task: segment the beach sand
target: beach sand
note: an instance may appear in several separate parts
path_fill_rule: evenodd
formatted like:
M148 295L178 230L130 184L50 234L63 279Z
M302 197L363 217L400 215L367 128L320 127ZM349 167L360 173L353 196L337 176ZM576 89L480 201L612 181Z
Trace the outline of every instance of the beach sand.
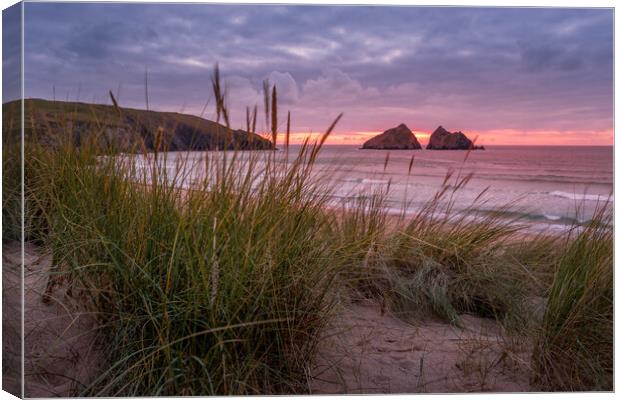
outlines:
M321 344L311 383L311 393L318 394L442 393L483 392L522 392L530 390L528 369L531 347L526 343L516 343L502 337L500 326L495 321L462 314L463 329L443 322L428 320L409 324L386 311L382 312L380 305L370 301L364 301L346 306L336 314Z
M409 324L384 310L376 303L366 300L344 306L336 312L320 344L317 358L311 373L310 388L312 394L399 393L415 393L419 392L442 393L491 391L504 392L530 391L527 368L530 354L528 345L504 341L500 327L492 320L462 314L464 328L458 328L439 321L427 320ZM26 244L25 251L25 374L26 378L25 393L27 397L74 396L105 369L105 357L97 347L95 319L79 305L79 295L66 296L67 284L56 286L49 303L42 302L52 260L34 245ZM18 310L20 301L19 270L20 246L17 242L3 245L4 277L3 281L4 299ZM13 333L13 340L4 343L4 351L13 351L10 365L4 366L16 373L4 375L10 379L4 385L19 385L19 353L14 351L19 347L19 318L3 328Z
M25 302L24 319L24 353L25 397L75 396L87 384L93 381L105 367L103 354L97 350L97 339L95 331L96 321L80 304L79 295L66 296L67 285L63 284L56 287L49 302L43 303L43 296L48 280L51 258L34 245L26 243L24 254L24 298ZM21 301L20 271L21 245L17 242L3 244L3 300L5 309L19 310ZM10 386L20 391L20 318L3 318L3 327L13 338L9 343L3 342L3 350L9 353L10 366L5 366L10 382Z

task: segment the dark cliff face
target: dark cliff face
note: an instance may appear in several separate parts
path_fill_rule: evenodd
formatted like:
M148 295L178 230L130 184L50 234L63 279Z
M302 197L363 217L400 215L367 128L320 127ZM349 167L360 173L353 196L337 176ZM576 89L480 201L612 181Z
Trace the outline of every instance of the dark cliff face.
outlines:
M26 136L36 135L41 140L52 145L56 142L56 135L69 134L77 147L86 140L94 138L103 144L114 146L118 151L127 152L153 151L158 142L160 151L184 151L191 150L198 151L231 149L246 150L262 150L273 149L272 142L260 136L241 130L230 130L218 123L190 115L175 113L140 110L123 108L117 109L112 106L81 103L27 99L24 103ZM18 102L3 103L3 128L12 134L19 135L19 107L14 106Z
M473 142L461 132L450 132L446 130L440 125L431 135L426 149L433 150L453 150L484 149L484 146L473 146Z
M404 124L400 124L399 126L387 130L381 134L370 139L363 144L362 149L390 149L397 150L418 149L422 148L417 139L410 129Z

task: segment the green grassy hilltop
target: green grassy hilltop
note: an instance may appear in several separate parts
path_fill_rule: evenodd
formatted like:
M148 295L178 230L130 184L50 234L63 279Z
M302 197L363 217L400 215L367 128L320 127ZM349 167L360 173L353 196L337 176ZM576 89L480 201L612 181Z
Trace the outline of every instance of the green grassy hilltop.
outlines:
M164 133L159 147L168 151L177 151L194 150L198 151L222 149L234 150L269 149L273 147L270 141L256 134L240 130L228 129L219 123L191 115L169 112L161 112L123 108L107 105L72 102L52 101L40 99L26 99L24 103L25 119L25 132L27 136L35 134L46 143L56 143L58 135L69 133L76 145L80 145L87 136L97 135L104 145L114 144L120 151L152 151L157 143L157 135L159 131ZM19 100L3 104L4 122L4 132L18 136L20 127L18 123Z

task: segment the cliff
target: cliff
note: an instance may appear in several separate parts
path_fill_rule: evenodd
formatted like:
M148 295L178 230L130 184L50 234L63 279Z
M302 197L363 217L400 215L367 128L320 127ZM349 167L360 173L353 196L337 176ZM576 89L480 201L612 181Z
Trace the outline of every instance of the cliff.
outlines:
M140 151L144 148L147 152L153 150L160 134L160 149L168 151L184 151L191 150L200 151L221 149L258 150L273 149L272 142L258 135L241 130L229 130L224 126L215 122L191 115L169 112L163 112L114 107L109 105L54 101L38 99L26 99L24 103L25 125L25 135L29 137L35 135L41 140L53 145L58 134L70 134L77 147L88 137L95 136L101 143L114 145L120 151ZM6 134L19 136L19 100L3 104L3 128Z

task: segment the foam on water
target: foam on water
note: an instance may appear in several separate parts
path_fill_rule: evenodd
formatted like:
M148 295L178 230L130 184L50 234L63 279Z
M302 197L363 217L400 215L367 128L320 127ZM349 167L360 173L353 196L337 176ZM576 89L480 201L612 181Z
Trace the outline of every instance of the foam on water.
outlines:
M543 216L547 219L551 221L556 221L561 219L563 217L554 215L543 214Z
M609 195L607 196L599 194L589 194L571 193L560 191L553 191L548 193L552 196L566 198L572 200L577 200L582 201L580 200L593 201L613 201L613 195Z
M389 179L379 179L357 178L343 178L342 181L347 182L355 183L368 184L386 185L391 182L390 181Z

